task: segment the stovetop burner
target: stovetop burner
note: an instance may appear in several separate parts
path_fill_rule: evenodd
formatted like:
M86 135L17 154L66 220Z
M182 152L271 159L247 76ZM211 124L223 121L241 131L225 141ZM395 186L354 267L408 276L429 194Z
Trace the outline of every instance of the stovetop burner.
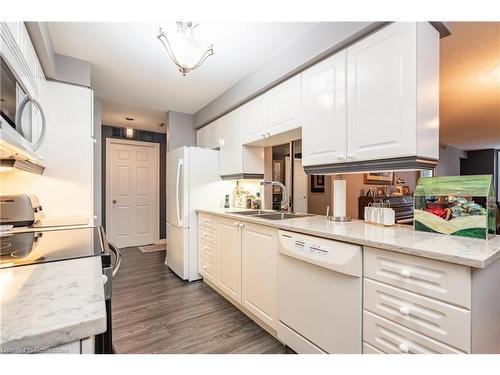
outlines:
M107 244L105 244L100 228L94 227L89 227L85 228L53 230L29 232L3 233L0 234L0 268L6 268L34 264L56 261L78 258L101 255L107 250Z

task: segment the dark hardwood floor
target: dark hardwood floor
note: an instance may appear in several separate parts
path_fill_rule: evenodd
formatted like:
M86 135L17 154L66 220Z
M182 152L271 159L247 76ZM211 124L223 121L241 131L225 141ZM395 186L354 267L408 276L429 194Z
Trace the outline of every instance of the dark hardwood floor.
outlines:
M117 353L286 353L290 351L202 281L188 283L181 280L164 264L165 252L141 253L136 247L122 249L123 258L121 267L113 282L113 341Z

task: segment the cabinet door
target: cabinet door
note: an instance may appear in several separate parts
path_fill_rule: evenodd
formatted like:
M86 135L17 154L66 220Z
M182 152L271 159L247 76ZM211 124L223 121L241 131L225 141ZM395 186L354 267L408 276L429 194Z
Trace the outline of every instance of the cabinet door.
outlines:
M243 223L242 238L242 304L250 311L267 324L273 328L277 328L277 258L279 242L277 230L273 228L257 225L247 223Z
M302 127L302 162L304 166L328 164L345 162L346 152L346 52L343 51L315 65L302 73L302 114L303 118Z
M197 147L205 148L206 146L206 127L204 127L196 131L196 143Z
M415 155L416 149L416 40L416 23L397 22L390 25L360 41L347 49L348 94L348 159L352 161L388 158Z
M245 104L241 109L242 115L243 144L247 144L266 137L267 136L266 132L269 132L268 125L269 121L268 110L268 103L266 93Z
M241 128L242 120L241 111L238 109L231 112L220 119L221 143L220 148L219 159L220 173L223 175L228 175L242 172L243 168L241 134Z
M219 120L217 120L213 122L206 126L206 148L209 149L218 149L220 146L220 125Z
M217 285L225 294L239 303L241 303L241 233L240 226L241 222L229 219L218 219L217 224L217 254L216 281Z
M269 112L269 122L268 131L271 136L297 128L301 125L301 75L298 74L270 90L270 91L264 95L267 96Z

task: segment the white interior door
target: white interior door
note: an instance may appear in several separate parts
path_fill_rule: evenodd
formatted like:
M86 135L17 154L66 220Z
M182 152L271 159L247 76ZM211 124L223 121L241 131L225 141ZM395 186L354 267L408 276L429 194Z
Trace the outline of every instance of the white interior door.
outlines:
M159 212L158 208L159 156L159 145L155 143L142 142L113 139L107 139L107 162L106 201L107 206L106 227L110 241L119 247L137 246L154 243L158 241Z
M308 213L308 199L307 195L308 189L308 177L305 173L302 163L302 159L294 159L294 165L293 182L294 186L293 190L294 194L293 199L293 208L294 212Z

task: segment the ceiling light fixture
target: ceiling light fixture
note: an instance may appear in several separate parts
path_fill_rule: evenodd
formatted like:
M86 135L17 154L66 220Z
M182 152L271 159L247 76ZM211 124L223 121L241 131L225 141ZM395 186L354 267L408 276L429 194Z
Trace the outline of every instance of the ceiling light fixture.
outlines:
M200 24L190 21L176 21L177 28L176 33L172 35L170 39L167 36L166 32L160 28L158 38L162 43L168 55L177 67L183 76L201 66L208 57L214 54L213 48L213 44L206 46L194 36L194 29Z
M130 126L125 129L125 134L126 138L130 138L129 139L134 137L134 130L131 126L131 122L135 120L134 119L129 117L126 117L128 118L124 118L128 121L129 125Z

